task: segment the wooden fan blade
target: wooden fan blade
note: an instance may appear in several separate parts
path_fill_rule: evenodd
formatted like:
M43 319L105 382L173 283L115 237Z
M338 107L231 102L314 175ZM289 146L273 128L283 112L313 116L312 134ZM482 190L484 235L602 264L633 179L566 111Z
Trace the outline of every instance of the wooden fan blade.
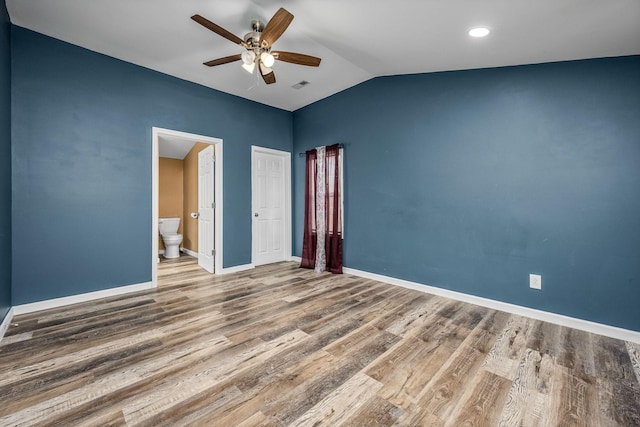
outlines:
M264 75L266 74L262 74L263 80L264 80L266 84L271 84L276 83L276 80L274 72L272 71L271 73Z
M271 84L276 83L276 80L275 75L272 69L265 67L261 62L260 64L260 74L261 74L264 81L267 85Z
M281 36L290 24L294 17L291 13L282 8L280 8L266 25L261 35L261 44L263 48L268 48Z
M245 46L245 42L240 38L227 30L223 28L203 17L197 14L191 17L191 19L200 24L206 28L227 39L236 44L240 45Z
M241 60L241 54L236 54L238 55L234 55L216 59L202 63L205 65L210 67L224 64L232 62L239 60Z
M275 59L282 61L300 65L311 66L316 67L320 66L321 58L303 54L290 52L271 52Z

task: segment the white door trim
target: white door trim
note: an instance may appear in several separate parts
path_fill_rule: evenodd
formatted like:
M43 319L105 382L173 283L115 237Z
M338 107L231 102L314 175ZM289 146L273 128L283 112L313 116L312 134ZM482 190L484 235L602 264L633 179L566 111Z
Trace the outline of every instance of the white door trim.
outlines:
M256 153L264 153L282 157L284 165L284 227L284 260L290 260L292 252L292 231L291 208L292 204L291 199L291 153L289 152L251 145L251 185L252 191L251 198L252 208L251 212L252 230L252 264L255 265L256 251L256 241L254 237L255 230L253 216L256 207L253 204L255 190L254 173L254 158Z
M216 204L214 213L215 217L215 246L216 252L214 264L216 273L222 272L223 258L223 145L223 139L156 127L152 127L152 153L151 157L152 163L152 251L151 255L152 261L152 281L153 287L157 287L157 282L158 272L157 268L158 260L158 244L157 240L158 232L158 217L159 211L158 204L159 176L158 178L159 150L159 140L160 136L178 137L183 139L207 143L215 146L216 159L215 180L215 192Z

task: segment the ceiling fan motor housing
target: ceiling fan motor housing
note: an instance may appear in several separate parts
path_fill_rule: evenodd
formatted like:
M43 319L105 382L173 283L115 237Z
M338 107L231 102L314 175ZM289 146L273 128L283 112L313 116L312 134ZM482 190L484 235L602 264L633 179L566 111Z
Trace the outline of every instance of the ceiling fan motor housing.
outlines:
M248 47L254 49L260 46L261 34L264 29L264 24L259 20L251 20L252 31L244 35L244 40Z
M244 39L245 43L250 47L258 47L260 43L260 34L261 33L253 31L255 32L250 32L246 34L245 33Z

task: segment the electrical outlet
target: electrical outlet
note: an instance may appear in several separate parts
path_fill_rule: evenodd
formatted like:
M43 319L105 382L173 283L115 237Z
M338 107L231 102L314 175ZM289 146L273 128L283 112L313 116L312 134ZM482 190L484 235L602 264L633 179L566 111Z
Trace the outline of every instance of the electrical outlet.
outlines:
M541 276L541 275L534 274L530 274L530 288L535 289L541 290L542 281Z

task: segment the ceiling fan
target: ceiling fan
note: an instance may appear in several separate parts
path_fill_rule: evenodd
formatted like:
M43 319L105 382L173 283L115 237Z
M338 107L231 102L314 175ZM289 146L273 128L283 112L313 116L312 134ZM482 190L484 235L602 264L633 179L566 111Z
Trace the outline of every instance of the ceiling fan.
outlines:
M258 66L259 72L266 84L274 84L276 80L272 67L276 60L287 62L300 65L318 67L322 59L312 56L298 53L278 51L272 51L272 46L286 30L294 17L291 13L281 7L265 25L259 20L251 21L252 31L246 34L244 40L198 14L192 16L191 19L219 35L246 49L241 54L233 55L205 62L203 64L211 67L237 61L242 60L243 66L248 72L253 73L254 67Z

